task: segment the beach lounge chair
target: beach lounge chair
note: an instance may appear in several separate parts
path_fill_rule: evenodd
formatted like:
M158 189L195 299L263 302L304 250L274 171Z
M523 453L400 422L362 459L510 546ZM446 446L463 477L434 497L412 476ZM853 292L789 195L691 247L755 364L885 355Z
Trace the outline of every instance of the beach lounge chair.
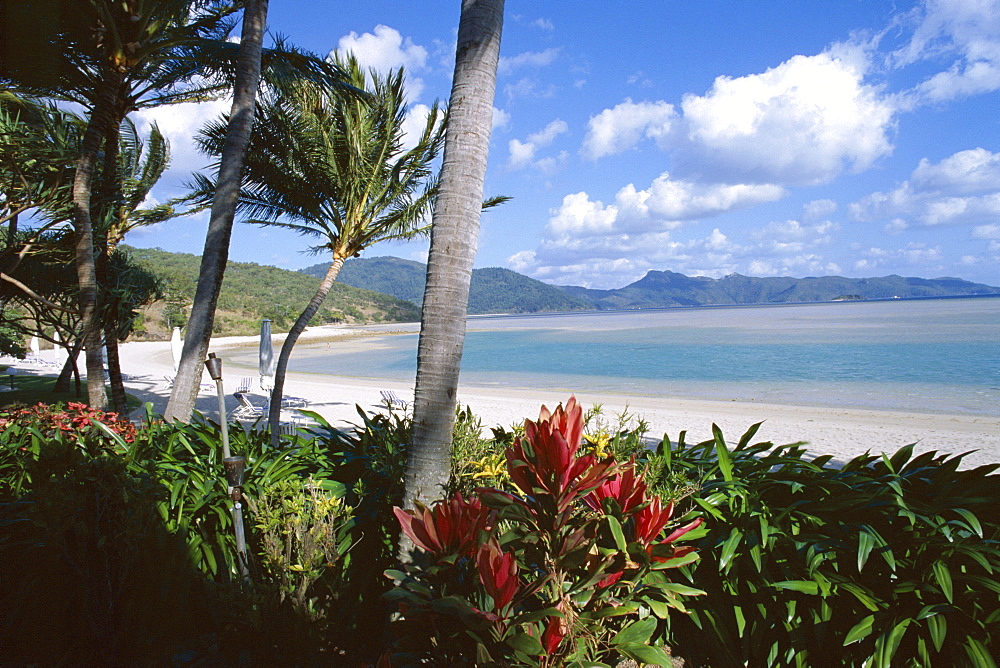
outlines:
M287 396L283 396L281 404L282 408L303 408L308 407L309 403L307 399L301 397Z
M229 414L231 418L239 420L248 420L263 417L266 413L265 407L254 405L244 393L237 391L234 395L240 404Z
M384 390L380 392L383 400L387 407L391 410L398 408L404 410L406 410L408 406L408 402L400 398L391 390Z
M252 377L243 377L240 382L236 392L243 393L249 393L253 385L253 381Z

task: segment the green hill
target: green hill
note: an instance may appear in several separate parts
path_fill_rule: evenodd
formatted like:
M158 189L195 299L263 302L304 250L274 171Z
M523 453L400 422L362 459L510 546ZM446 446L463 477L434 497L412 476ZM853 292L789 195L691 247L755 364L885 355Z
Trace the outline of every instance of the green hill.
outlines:
M250 335L258 332L261 318L271 318L275 331L286 331L312 298L319 284L319 279L302 273L254 263L229 262L220 295L214 330L215 335ZM158 275L164 283L165 300L154 305L143 314L142 330L147 338L158 339L169 333L171 326L183 324L194 296L201 258L193 254L171 253L158 249L140 249L123 246L135 259ZM341 322L399 322L419 320L419 310L412 303L377 292L357 288L337 282L310 324L323 324Z
M473 269L470 289L469 314L550 312L594 309L592 304L567 294L558 288L503 268ZM422 263L391 257L355 258L346 261L337 280L349 285L382 292L419 305L422 301L427 266ZM324 275L329 265L325 263L302 269L303 273L318 277Z
M922 279L895 276L856 279L836 276L796 278L788 277L751 277L735 274L719 279L692 277L669 271L650 271L642 279L622 288L613 290L595 290L573 286L561 287L569 294L592 303L595 308L603 310L727 304L751 304L830 301L848 296L853 299L880 299L967 295L1000 294L1000 288L953 278Z

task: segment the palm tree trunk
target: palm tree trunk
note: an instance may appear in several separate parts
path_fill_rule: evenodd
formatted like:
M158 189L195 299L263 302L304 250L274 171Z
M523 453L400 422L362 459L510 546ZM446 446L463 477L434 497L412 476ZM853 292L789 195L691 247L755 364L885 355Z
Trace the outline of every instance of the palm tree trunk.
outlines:
M124 387L120 364L120 359L117 334L112 326L105 328L105 345L107 353L108 374L111 387L112 403L115 412L124 417L128 415L127 397Z
M417 499L425 503L440 496L448 479L459 372L465 333L469 289L478 236L503 19L504 0L463 0L439 192L434 208L418 353L413 426L405 484L404 507L411 508ZM408 546L401 545L400 557L405 559Z
M104 146L104 160L101 183L97 191L99 199L98 204L102 225L95 237L97 279L102 289L105 301L110 298L109 282L111 248L108 237L108 222L115 213L116 202L121 193L122 184L118 176L118 165L120 134L120 123L110 123L106 131ZM113 315L116 309L104 309L102 319L107 365L108 379L111 390L111 403L115 411L125 417L128 413L127 399L120 367L119 342L116 330L117 324ZM120 109L116 109L116 118L123 115Z
M283 388L288 362L294 345L310 320L315 314L327 296L344 263L344 257L335 257L314 296L300 315L286 336L279 355L275 371L274 384L272 391L269 409L268 423L271 435L272 446L277 447L279 443L279 430L281 406L283 395Z
M239 50L233 103L223 151L221 155L219 173L194 301L189 319L181 358L165 417L169 420L189 421L197 398L203 367L210 343L216 308L226 266L245 153L253 123L256 95L261 69L261 53L269 0L248 0L244 11L242 37Z
M106 409L107 401L104 384L104 369L101 348L101 329L98 317L98 298L99 294L95 259L93 228L90 209L95 167L97 162L99 150L109 125L114 122L112 116L122 79L122 73L110 68L101 84L102 88L92 111L82 143L81 154L75 172L72 192L76 224L76 244L75 248L81 316L82 337L85 350L88 379L88 402L93 409Z

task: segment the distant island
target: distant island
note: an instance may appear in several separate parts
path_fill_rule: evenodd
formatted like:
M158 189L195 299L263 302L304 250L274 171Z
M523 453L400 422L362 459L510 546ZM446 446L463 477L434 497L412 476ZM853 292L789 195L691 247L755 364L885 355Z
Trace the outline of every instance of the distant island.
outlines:
M633 309L692 306L789 303L1000 294L1000 288L949 277L929 279L895 276L856 279L836 276L799 278L787 277L754 277L732 274L720 279L693 277L670 271L650 271L642 279L619 289L598 290L575 286L553 286L504 268L486 268L473 270L469 314L514 313ZM392 257L348 259L341 271L339 281L348 285L386 294L419 306L422 299L426 269L424 263ZM320 278L328 266L326 262L299 271Z

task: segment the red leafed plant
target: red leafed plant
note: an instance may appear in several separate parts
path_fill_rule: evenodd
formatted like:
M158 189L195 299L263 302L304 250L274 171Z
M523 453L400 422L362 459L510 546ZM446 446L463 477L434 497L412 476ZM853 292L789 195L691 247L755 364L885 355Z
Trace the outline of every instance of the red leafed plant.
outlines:
M76 402L68 402L64 408L61 404L51 405L41 403L31 406L11 407L0 413L0 432L5 432L15 427L34 428L43 436L51 437L59 434L70 442L77 442L88 434L99 433L95 423L99 422L128 442L132 442L137 434L135 424L113 412L105 412L90 408L87 404Z
M471 499L456 496L412 511L394 509L402 529L418 548L405 570L387 572L399 585L388 595L399 607L397 664L404 665L430 660L452 665L516 663L551 667L573 661L592 662L622 655L643 663L669 662L668 654L655 643L654 631L671 609L683 609L683 597L702 593L668 579L663 571L697 559L694 549L673 544L703 523L700 517L668 532L674 508L651 495L633 459L623 464L580 451L584 426L583 413L575 398L551 411L543 406L538 421L526 421L524 436L505 449L506 467L519 495L481 487Z

